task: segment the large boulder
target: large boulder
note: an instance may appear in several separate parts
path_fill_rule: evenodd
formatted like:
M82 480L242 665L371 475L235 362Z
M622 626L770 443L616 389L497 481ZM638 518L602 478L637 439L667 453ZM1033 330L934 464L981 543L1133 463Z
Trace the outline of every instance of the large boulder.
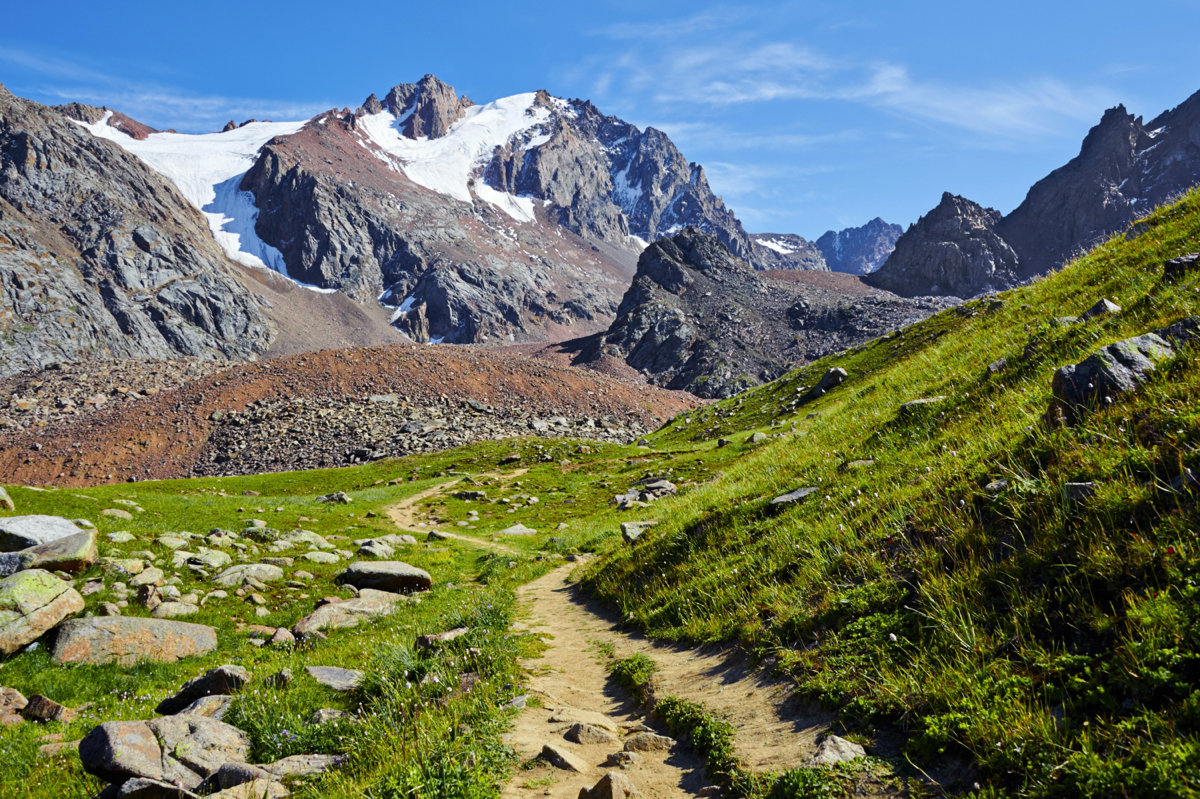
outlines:
M201 698L213 695L228 695L240 690L250 680L250 674L241 666L227 664L210 670L184 684L179 691L161 701L154 711L164 715L173 715L179 713Z
M29 568L38 568L50 571L63 571L74 573L84 571L98 560L97 535L95 530L84 531L23 550L18 554L30 558Z
M248 757L251 742L244 732L228 724L201 716L179 715L144 721L114 721L101 724L89 732L79 743L80 759L85 771L114 783L136 778L143 778L177 784L187 789L194 789L226 763L245 763Z
M101 664L116 662L122 665L132 665L141 660L173 662L183 657L207 653L215 649L217 644L216 630L210 626L169 620L134 617L98 617L71 620L61 625L51 653L55 662Z
M0 654L10 654L34 640L69 616L84 609L84 599L71 586L50 573L40 569L29 569L0 580Z
M1106 402L1136 389L1147 380L1158 364L1174 356L1174 348L1166 339L1156 333L1147 333L1105 346L1082 362L1061 367L1054 374L1051 385L1053 397L1050 413L1051 421L1074 422L1082 409Z
M0 551L11 552L22 550L79 534L83 530L70 520L61 517L45 515L26 515L0 518Z
M297 636L302 636L326 629L342 629L356 626L366 619L389 614L395 610L396 604L405 598L399 594L367 589L359 597L341 602L331 602L320 607L293 625L292 632Z
M367 588L396 593L410 593L429 590L432 584L432 578L428 572L400 561L377 561L373 562L354 562L336 578L336 583L349 585L360 589Z

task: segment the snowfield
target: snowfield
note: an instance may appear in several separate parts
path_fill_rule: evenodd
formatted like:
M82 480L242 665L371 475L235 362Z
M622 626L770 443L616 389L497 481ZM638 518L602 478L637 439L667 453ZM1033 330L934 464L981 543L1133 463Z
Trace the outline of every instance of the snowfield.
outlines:
M92 124L77 122L95 136L112 141L137 157L172 182L189 202L203 213L217 242L231 259L246 266L271 269L287 276L287 268L281 253L261 240L254 231L258 212L252 194L239 189L242 177L253 164L261 147L275 136L290 135L300 130L306 122L257 122L223 133L199 134L155 133L142 140L138 140L107 124L113 112L107 112L102 119ZM334 291L306 285L310 289L325 292Z
M419 185L467 203L473 203L472 182L479 167L487 163L495 147L504 145L519 135L526 135L550 120L549 109L534 106L535 93L523 93L466 109L464 118L456 122L441 138L406 138L400 131L411 110L397 118L388 111L362 117L357 124L375 145L394 159L403 175ZM473 181L476 198L495 206L520 223L535 221L533 199L501 192L480 181ZM548 134L529 135L525 148L536 146L549 140Z

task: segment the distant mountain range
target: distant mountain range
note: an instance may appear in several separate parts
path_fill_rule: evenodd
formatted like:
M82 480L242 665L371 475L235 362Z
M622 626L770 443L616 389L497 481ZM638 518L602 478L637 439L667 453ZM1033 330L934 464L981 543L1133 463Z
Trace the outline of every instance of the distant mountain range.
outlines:
M1121 230L1154 208L1200 182L1200 92L1146 124L1120 106L1107 110L1083 141L1079 155L1035 184L1020 205L1006 216L961 197L945 194L938 206L906 231L881 269L865 278L871 285L907 296L938 294L965 298L1014 286L1061 266L1067 260Z

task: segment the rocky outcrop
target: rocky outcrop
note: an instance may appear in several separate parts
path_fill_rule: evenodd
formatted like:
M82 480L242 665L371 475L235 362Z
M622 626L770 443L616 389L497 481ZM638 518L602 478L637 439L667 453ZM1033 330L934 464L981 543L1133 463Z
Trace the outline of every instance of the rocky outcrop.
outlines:
M426 74L417 84L399 84L390 90L379 109L391 111L395 117L406 117L401 129L402 133L409 138L437 138L444 135L453 123L461 119L467 109L475 104L464 97L459 97L454 89L430 74ZM372 94L365 105L371 105Z
M861 226L848 228L836 232L832 230L827 231L815 242L830 270L863 276L875 271L884 263L895 247L897 241L904 231L900 225L888 223L877 217Z
M967 298L981 293L1010 287L1018 282L1017 255L996 229L1002 218L998 211L984 208L964 198L947 192L934 210L922 217L901 236L883 268L863 278L869 284L903 296L942 295Z
M204 625L167 620L136 617L98 617L70 620L60 625L51 653L54 663L73 663L133 665L139 661L173 662L183 657L207 653L215 649L217 642L215 629Z
M762 233L751 236L753 248L753 264L760 269L791 269L828 271L830 267L826 258L816 244L800 236L793 234Z
M1123 105L1108 109L1084 139L1079 155L1035 184L1022 203L1007 216L984 224L985 230L976 235L982 246L962 248L953 225L941 232L924 230L925 245L922 249L901 248L908 233L897 243L896 250L877 274L880 285L907 295L931 293L968 297L1016 285L1060 267L1068 259L1088 249L1180 193L1200 183L1200 91L1175 108L1147 123L1129 113ZM940 244L959 253L938 260L939 267L920 260L936 258ZM939 215L947 200L943 203L928 216Z
M259 307L233 275L231 267L198 214L162 177L112 143L97 138L59 112L0 90L0 376L55 362L91 358L196 356L206 358L252 358L269 344L272 334ZM90 119L96 109L73 105L63 110Z
M759 272L732 254L716 237L691 229L649 246L639 260L637 274L608 332L591 340L576 359L581 363L596 363L615 358L644 373L651 382L675 389L684 389L705 397L725 397L777 376L798 363L855 345L922 318L949 303L944 301L906 300L866 288L855 278L822 272L786 271Z
M194 789L227 762L244 763L249 757L250 739L243 731L223 722L196 715L179 715L145 721L109 721L94 727L79 744L79 754L84 770L114 784L138 778Z

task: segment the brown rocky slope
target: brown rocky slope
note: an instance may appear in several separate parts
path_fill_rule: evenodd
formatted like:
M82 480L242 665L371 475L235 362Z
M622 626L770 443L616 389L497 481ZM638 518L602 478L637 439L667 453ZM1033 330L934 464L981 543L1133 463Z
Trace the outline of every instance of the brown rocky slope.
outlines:
M346 465L362 460L444 448L469 441L521 435L565 435L612 440L630 438L697 404L694 397L501 353L468 348L400 345L316 352L233 366L174 385L170 378L147 379L145 362L107 362L96 373L80 367L20 374L0 381L0 396L9 398L7 408L0 407L0 472L8 481L36 485L80 486L98 483ZM76 409L66 412L64 398ZM104 402L86 401L105 394Z

